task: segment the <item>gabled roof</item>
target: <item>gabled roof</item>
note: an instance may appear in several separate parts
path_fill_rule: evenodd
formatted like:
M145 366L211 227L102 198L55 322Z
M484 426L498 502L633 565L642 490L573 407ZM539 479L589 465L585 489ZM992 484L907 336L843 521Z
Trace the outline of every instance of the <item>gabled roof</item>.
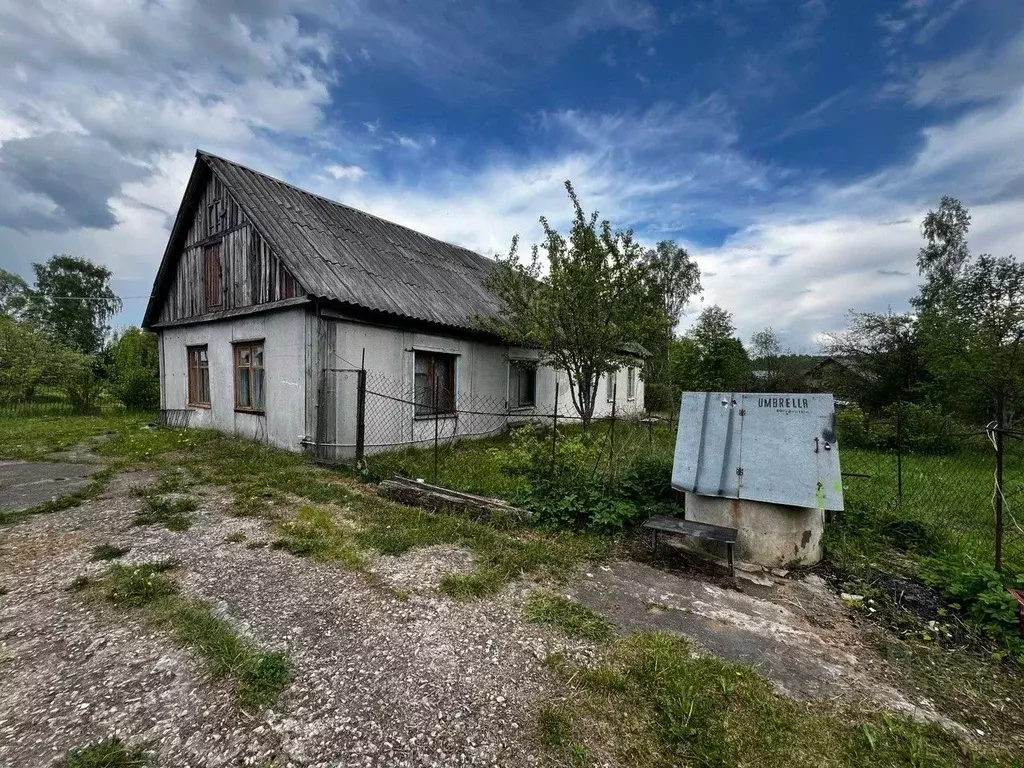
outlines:
M145 326L157 322L166 287L173 277L175 264L169 263L183 242L209 172L217 176L263 238L307 294L346 305L444 326L480 331L472 316L495 316L499 310L498 300L484 287L484 280L494 262L476 253L303 190L243 166L199 150L182 206L178 213L145 317Z

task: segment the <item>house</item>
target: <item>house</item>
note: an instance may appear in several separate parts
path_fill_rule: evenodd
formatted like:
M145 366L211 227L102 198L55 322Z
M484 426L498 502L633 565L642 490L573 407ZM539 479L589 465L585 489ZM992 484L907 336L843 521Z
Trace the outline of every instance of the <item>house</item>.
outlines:
M839 402L845 404L858 401L865 387L874 377L872 371L858 358L846 356L829 356L822 359L804 372L802 377L805 388L812 392L832 392Z
M511 347L479 328L472 318L497 314L500 305L483 283L494 262L478 254L305 191L225 159L199 151L155 281L143 326L159 334L161 413L186 418L191 426L209 427L290 449L316 451L322 458L353 458L357 445L367 452L389 450L441 438L495 433L512 423L553 413L558 384L560 415L572 416L566 375L537 364L537 349ZM637 345L629 350L637 362L603 378L595 417L640 410L644 399L639 370L645 351Z

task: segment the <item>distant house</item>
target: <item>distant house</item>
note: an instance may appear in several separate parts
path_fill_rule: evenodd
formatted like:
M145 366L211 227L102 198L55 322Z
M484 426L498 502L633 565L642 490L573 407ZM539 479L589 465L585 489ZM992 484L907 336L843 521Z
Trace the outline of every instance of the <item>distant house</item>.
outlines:
M859 359L851 357L830 356L824 358L803 373L803 382L808 391L833 393L838 401L855 402L863 390L865 383L871 379L872 374Z
M494 262L478 254L324 198L213 155L199 151L163 257L143 324L159 334L161 406L165 413L185 414L193 426L210 427L295 450L314 450L326 458L351 458L360 439L368 452L419 444L439 430L445 438L496 431L513 421L552 412L556 383L560 383L563 413L569 413L567 377L538 363L536 349L511 347L474 325L473 316L495 316L500 306L483 282ZM620 412L643 408L643 383L638 373L645 350L633 346L636 363L603 378L595 416L608 415L614 399ZM380 393L377 417L357 424L358 372L364 366L372 390ZM495 415L483 426L462 411L479 410L483 402Z

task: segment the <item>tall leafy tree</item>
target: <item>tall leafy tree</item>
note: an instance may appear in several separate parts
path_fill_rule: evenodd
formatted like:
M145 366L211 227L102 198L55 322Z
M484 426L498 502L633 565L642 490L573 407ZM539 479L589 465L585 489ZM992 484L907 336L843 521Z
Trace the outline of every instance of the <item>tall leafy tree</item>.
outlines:
M55 255L43 264L33 264L36 284L25 293L25 316L54 343L85 354L96 354L102 349L111 318L121 311L122 303L110 286L111 274L110 270L87 259L65 255Z
M670 334L678 326L687 303L702 290L699 267L691 258L687 250L672 240L663 240L644 254L648 269L647 279L652 299L659 305L668 321Z
M688 302L702 291L699 268L685 249L672 240L663 240L644 254L647 265L647 284L652 305L661 309L661 323L653 326L650 334L642 341L651 353L645 364L645 397L648 407L659 409L674 406L678 391L671 383L672 376L670 359L675 332Z
M922 339L919 333L918 317L911 313L897 313L890 310L884 313L850 312L847 330L829 335L823 346L826 352L842 360L846 365L846 372L842 382L837 382L834 388L845 396L853 397L862 407L871 412L880 412L888 406L902 400L915 401L921 397L929 375L922 353Z
M751 366L749 357L741 341L735 337L735 327L730 313L716 304L704 309L689 334L696 346L699 355L696 382L698 389L710 391L725 391L742 390L748 386L751 376Z
M5 315L16 317L24 308L28 286L25 280L16 274L0 268L0 315Z
M766 391L774 391L781 386L783 377L781 366L781 361L783 350L781 339L773 327L769 326L752 334L750 342L750 356L756 369L761 372L760 377L755 383L757 388Z
M159 356L157 336L136 327L130 327L114 337L109 347L110 369L108 378L114 395L129 409L144 410L154 410L159 407L160 392L159 379Z
M533 246L529 261L521 260L516 237L507 257L499 258L486 283L504 305L498 318L476 318L481 326L504 337L510 344L538 346L543 362L567 373L571 400L585 426L593 417L600 376L630 362L624 346L646 337L653 325L661 322L658 309L650 304L646 281L648 270L643 249L630 231L614 230L608 220L598 221L598 213L586 214L570 182L564 183L575 215L567 238L541 217L545 238L542 244Z

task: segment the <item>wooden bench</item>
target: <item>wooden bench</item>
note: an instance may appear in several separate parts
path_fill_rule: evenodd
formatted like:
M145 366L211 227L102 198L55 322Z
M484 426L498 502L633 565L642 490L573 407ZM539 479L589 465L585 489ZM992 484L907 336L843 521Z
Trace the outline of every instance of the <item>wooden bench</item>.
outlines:
M650 529L654 532L653 549L657 550L658 536L659 532L691 537L706 540L721 542L727 544L727 556L730 575L734 574L733 548L737 537L737 529L718 526L667 516L655 516L650 518L643 524L644 528Z

